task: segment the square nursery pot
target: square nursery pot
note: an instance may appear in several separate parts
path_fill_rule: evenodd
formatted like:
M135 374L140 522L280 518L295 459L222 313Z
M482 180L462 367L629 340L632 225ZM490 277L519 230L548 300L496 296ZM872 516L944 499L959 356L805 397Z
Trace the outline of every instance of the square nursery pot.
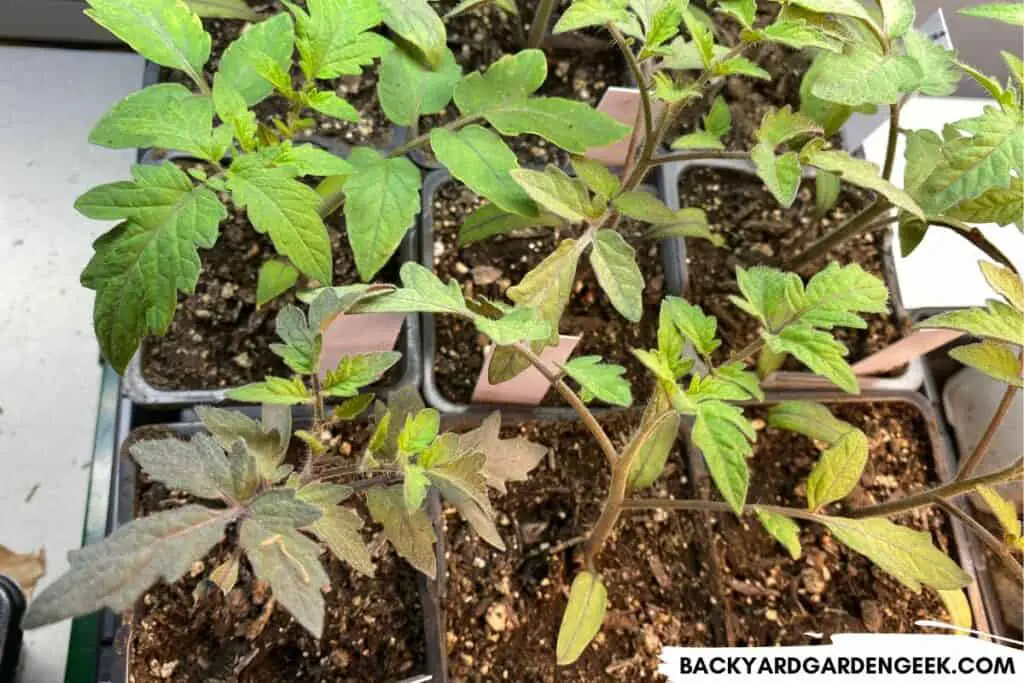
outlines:
M382 135L382 139L377 145L367 142L360 144L348 142L338 135L328 135L314 130L304 131L293 141L297 143L310 142L346 157L352 148L359 146L373 147L383 154L405 143L408 138L408 128L396 126L388 122L387 130ZM142 88L159 83L168 82L179 82L191 89L191 82L178 73L147 60L144 65ZM216 22L222 25L246 23L241 20L229 19L205 20L203 23ZM267 100L255 106L258 112ZM140 158L144 151L140 149Z
M438 349L434 314L421 314L421 324L423 343L422 372L422 391L426 403L447 414L459 414L474 412L486 414L501 406L488 403L462 403L451 400L442 393L437 381L434 362ZM420 239L419 262L427 268L434 269L434 245L433 206L435 195L440 187L452 179L446 170L430 172L425 181L422 194L423 202L420 220ZM664 294L679 295L683 290L683 273L684 267L682 239L667 238L660 241L660 254L664 269ZM530 412L538 418L563 419L575 419L576 413L570 407L562 405L550 406L541 406L531 409L527 406L519 405L511 407L517 412ZM641 188L656 194L655 189L647 185Z
M136 405L157 408L176 408L200 404L215 404L227 401L226 395L230 388L204 389L167 389L154 386L146 377L143 370L143 352L148 340L143 340L140 351L136 353L125 370L122 385L123 392ZM391 381L377 389L387 391L406 385L417 384L420 380L420 316L410 314L406 316L395 347L402 355ZM378 275L384 281L397 282L397 271L402 262L416 260L416 231L410 228L392 259ZM190 161L192 157L179 153L168 153L156 150L147 150L139 162L145 164L157 164L167 160Z
M767 406L784 401L801 400L820 402L831 408L843 406L867 406L874 405L905 406L923 421L926 431L926 440L930 457L924 465L931 470L936 482L945 482L952 478L956 470L955 458L949 447L940 418L927 398L922 393L907 391L869 391L857 396L840 392L806 391L768 392L765 402L748 401L741 404L751 407ZM974 581L965 588L974 623L974 630L989 632L988 613L985 608L985 575L978 561L973 535L968 532L960 520L942 512L952 544L951 556ZM706 497L713 487L703 456L697 448L688 442L688 456L695 487ZM954 502L960 508L966 510L966 501L962 497ZM866 471L873 471L872 463L875 454L871 454ZM897 486L906 474L901 470L896 478ZM863 480L851 496L863 485ZM870 441L872 435L867 433Z
M957 464L965 454L961 450L961 443L965 437L954 428L954 423L964 427L966 422L977 417L985 425L994 411L990 404L987 410L980 406L976 409L983 415L968 414L958 415L955 411L963 404L953 398L953 393L958 391L957 382L953 379L965 366L948 355L949 350L978 340L967 335L923 356L926 370L924 388L939 422L940 436ZM978 538L972 535L970 539L980 589L987 611L990 632L995 635L1020 641L1022 634L1020 627L1020 606L1024 598L1024 588L1008 574ZM998 537L998 524L990 520L990 512L978 496L967 496L965 501L976 514L976 518ZM1015 417L1012 410L1003 423L1004 430ZM997 395L985 396L985 403L994 403L999 399ZM922 319L934 314L934 312L922 312L914 319ZM977 472L985 473L982 465Z
M161 438L171 435L187 438L206 429L200 423L174 423L170 424L144 426L127 433L123 429L119 430L119 446L111 485L108 515L108 535L134 518L139 494L139 469L128 452L128 446L136 440L150 435L154 438ZM117 683L127 683L132 680L131 667L135 629L139 627L141 602L123 617L105 609L100 615L100 644L96 652L97 668L101 680ZM435 584L416 571L415 588L423 618L423 636L425 647L425 660L420 671L415 669L389 683L422 683L432 680L443 680L443 634ZM437 533L440 528L439 501L435 495L428 500L428 510ZM439 544L437 548L439 572L443 561L443 547Z
M726 160L708 159L700 161L676 162L664 165L661 177L661 191L669 208L682 209L678 183L686 172L696 168L706 168L726 170L746 174L760 182L752 162L741 160ZM903 369L893 376L863 374L858 376L858 382L862 390L881 390L914 391L919 389L924 379L923 363L918 356L908 361ZM892 234L887 232L880 250L882 265L883 279L890 293L891 316L896 327L905 329L909 326L910 316L903 306L899 291L891 248ZM835 390L836 386L827 380L807 371L776 371L765 377L764 388L772 390ZM690 277L692 269L699 267L699 263L690 263L685 240L679 239L681 259L684 298L691 293ZM803 175L805 179L814 178L814 169L805 169ZM871 358L886 351L882 349L868 357Z

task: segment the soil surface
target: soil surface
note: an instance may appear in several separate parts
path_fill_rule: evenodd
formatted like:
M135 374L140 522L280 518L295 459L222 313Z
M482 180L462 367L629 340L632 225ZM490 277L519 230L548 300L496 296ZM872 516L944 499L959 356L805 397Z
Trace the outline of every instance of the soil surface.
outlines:
M542 47L548 56L548 78L536 94L542 96L569 98L596 106L609 86L626 86L629 82L628 68L608 36L581 31L551 37ZM485 69L504 55L516 53L525 48L525 39L519 29L519 19L490 4L482 8L470 10L445 21L449 46L465 73ZM540 165L551 163L565 167L569 161L569 153L534 135L523 135L505 139L523 164ZM459 117L458 110L452 102L444 114L421 117L420 130L425 131ZM518 0L517 5L526 24L524 31L529 32L529 19L533 17L538 0ZM458 4L458 0L442 0L433 5L442 16ZM552 25L569 4L569 0L563 0L553 15ZM432 160L428 150L423 157Z
M707 90L703 99L688 106L677 120L666 136L665 143L669 144L681 135L692 132L698 127L703 127L703 116L707 114L716 95L721 95L729 106L733 122L730 130L722 139L727 149L748 150L755 144L754 134L759 127L764 114L771 110L790 105L797 111L800 106L799 88L803 77L810 65L810 56L795 49L771 43L763 43L746 51L745 56L772 75L770 80L761 80L746 76L729 76ZM713 19L716 43L728 47L739 45L742 26L733 18L720 12L708 12ZM758 0L755 26L763 26L773 21L779 10L777 3Z
M653 680L662 644L701 646L713 644L713 609L701 578L705 565L695 541L691 516L638 514L621 518L614 539L604 549L599 563L610 601L604 629L574 666L556 668L554 654L558 630L572 580L580 568L577 547L558 550L558 546L581 535L597 520L609 479L608 470L586 429L576 422L548 422L503 429L503 438L520 435L553 449L525 483L509 483L506 496L491 496L507 551L498 551L485 544L452 509L445 512L448 570L446 605L448 661L451 681L579 682ZM666 472L654 486L657 495L679 497L687 495L681 440L670 457ZM620 413L602 418L603 425L618 443L624 442L640 419L635 411L630 418Z
M640 399L648 396L653 384L649 374L630 352L629 348L653 348L656 344L658 307L665 292L664 264L659 243L644 238L645 225L624 219L617 229L637 251L637 260L647 283L644 293L644 315L639 323L630 323L616 310L600 287L586 257L581 259L569 304L560 327L561 333L584 335L573 356L598 354L607 362L617 363L627 368L626 376L633 388L634 397ZM484 201L459 183L451 181L439 187L432 200L434 255L434 269L443 282L455 278L466 295L502 299L509 286L517 283L565 238L574 237L575 233L545 228L517 232L458 247L458 233L462 220ZM436 384L443 395L451 401L469 403L483 364L483 350L487 342L470 322L451 316L434 316L436 347L434 362ZM561 397L552 389L545 400L546 404L562 405Z
M358 123L331 118L312 110L304 110L303 116L315 120L315 126L300 133L298 139L319 136L352 145L364 145L381 148L398 144L394 131L379 105L376 94L377 64L365 68L360 76L347 76L318 83L321 90L333 90L352 105L361 115ZM249 24L245 20L229 19L203 19L203 24L212 39L211 57L203 70L210 84L225 49L238 38ZM273 94L254 108L259 122L270 123L275 117L284 119L291 104L286 99ZM267 17L286 10L282 2L263 0L247 0L248 4ZM193 88L191 80L182 72L161 68L159 82L178 82ZM293 86L300 87L304 80L296 61L292 68ZM297 4L304 5L303 0L298 0Z
M739 171L697 167L682 173L678 183L681 206L704 208L709 222L726 243L723 247L716 247L706 240L686 239L689 274L686 299L718 318L722 345L715 353L716 361L725 359L731 351L740 349L758 337L757 321L733 305L727 297L739 294L734 269L793 257L823 235L828 233L870 203L872 196L865 191L845 186L835 206L822 217L817 216L814 200L814 181L804 180L792 208L783 210L758 177ZM837 328L834 335L848 347L850 362L861 359L901 338L908 324L892 313L884 315L867 315L868 329ZM849 240L806 268L801 274L810 276L832 261L842 264L858 263L867 271L884 279L883 268L884 240L888 227ZM785 370L806 370L792 359L787 359Z
M855 632L916 632L915 621L922 619L949 619L935 591L927 589L915 594L860 555L845 548L821 526L801 523L802 558L794 560L749 516L741 522L731 515L707 515L714 535L713 564L719 568L719 584L712 594L726 606L728 629L727 645L809 644L819 641L805 635L809 632L828 634ZM836 416L862 429L869 439L870 458L859 485L847 499L828 507L828 514L842 514L849 505L860 507L918 492L939 482L931 462L931 447L926 425L916 407L896 402L888 404L831 406ZM750 464L751 472L748 501L806 508L806 479L820 454L810 439L781 429L761 427ZM955 552L948 520L937 508L929 507L894 516L891 521L932 533L935 545L952 556ZM767 411L757 408L746 413L762 425Z
M256 232L243 211L236 209L228 202L229 216L220 226L219 238L213 248L199 252L203 265L195 292L189 295L179 294L178 307L168 333L162 337L149 337L142 344L142 374L153 387L166 390L222 389L262 380L267 375L290 376L291 372L268 346L279 341L275 331L276 316L281 307L289 303L305 307L295 297L295 289L256 309L257 278L260 265L278 256L269 237ZM342 214L336 211L326 222L332 246L335 284L347 284L361 281L348 242ZM380 385L385 385L397 379L405 362L401 361L382 378ZM396 281L390 264L378 276L377 281Z
M228 540L217 546L205 560L196 563L190 573L173 585L159 584L144 595L137 609L129 669L135 683L177 682L202 683L217 682L264 683L273 681L340 682L392 681L423 672L425 668L426 646L415 570L395 555L363 510L359 510L367 521L364 532L376 565L375 578L358 575L326 551L321 558L330 577L323 639L315 639L276 604L268 585L254 578L247 561L242 560L238 583L227 596L205 580L212 568L227 558L238 530L229 526ZM142 477L136 500L137 515L172 508L189 501L181 492L173 492ZM356 453L369 436L364 428L347 423L336 435ZM290 460L297 464L303 448L294 442ZM147 439L167 435L149 431Z

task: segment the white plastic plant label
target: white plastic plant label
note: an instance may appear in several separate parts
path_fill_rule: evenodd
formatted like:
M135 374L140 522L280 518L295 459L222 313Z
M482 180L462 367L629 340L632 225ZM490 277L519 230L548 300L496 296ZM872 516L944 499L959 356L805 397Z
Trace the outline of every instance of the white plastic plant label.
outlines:
M551 386L547 379L534 367L529 367L513 379L497 384L491 384L488 380L488 371L493 351L492 347L487 350L481 372L472 397L473 403L494 403L512 405L539 405ZM557 370L556 366L566 363L580 341L580 336L561 335L557 346L545 348L540 355L541 360L553 370Z
M358 314L340 315L331 324L323 336L320 376L325 377L327 371L335 368L343 357L362 353L390 351L395 348L405 317L402 313L374 313L372 314Z
M618 87L614 86L608 88L596 108L632 128L636 122L641 106L640 94L637 88ZM609 145L588 149L585 156L614 168L624 167L629 149L630 136L628 135L620 141ZM653 102L653 113L656 120L660 117L664 109L664 104L660 102Z

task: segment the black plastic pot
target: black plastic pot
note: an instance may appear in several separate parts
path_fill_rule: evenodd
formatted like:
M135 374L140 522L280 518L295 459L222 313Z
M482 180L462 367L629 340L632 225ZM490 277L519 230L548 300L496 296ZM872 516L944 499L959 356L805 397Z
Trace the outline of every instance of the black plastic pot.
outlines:
M164 408L184 407L191 405L224 403L227 399L228 388L192 390L165 390L152 386L146 379L141 369L141 352L135 355L125 370L122 387L125 394L135 405ZM402 386L419 384L422 359L420 353L420 320L418 315L407 315L395 348L403 353L399 364L399 377L392 385L381 387L381 391L390 391ZM402 262L416 260L416 231L410 227L396 253L381 273L386 280L397 281L397 269ZM139 162L145 164L160 163L168 159L190 159L189 155L148 150Z
M756 178L753 162L738 160L719 160L709 159L700 161L676 162L664 165L660 178L662 194L668 206L673 209L681 209L677 182L683 173L692 168L706 167L744 172ZM917 358L908 362L902 373L894 377L861 376L857 379L862 390L917 391L924 381L924 370L922 361ZM766 377L764 385L767 390L836 390L835 386L826 379L805 371L778 371ZM909 319L909 315L903 306L899 290L892 250L892 234L887 234L882 247L883 278L890 293L890 301L896 317L901 323ZM680 243L684 297L689 289L689 263L687 259L685 241L679 239ZM804 178L813 178L815 174L813 169L805 169Z
M424 680L422 676L431 676L434 681L445 680L444 634L436 581L431 581L422 574L417 574L417 586L424 617L424 635L426 647L426 670L396 682L401 683ZM103 626L98 656L101 680L109 680L113 683L124 683L128 681L128 667L131 656L133 624L108 611L104 611L101 616ZM118 440L119 448L114 476L111 486L108 535L134 518L138 468L123 445L130 433L122 432ZM428 501L428 509L439 541L436 548L438 563L438 580L443 582L444 550L439 498L434 494ZM169 430L179 436L190 436L205 429L200 423L172 423L158 426L163 430Z
M435 381L433 360L437 351L434 319L433 314L422 314L421 320L423 363L422 391L426 402L445 414L488 413L500 407L495 404L466 404L452 402L443 395ZM433 270L433 219L432 206L434 194L440 186L452 178L445 169L429 173L423 187L421 217L419 263ZM683 289L685 263L682 239L677 238L663 239L661 248L665 266L665 291L671 295L680 295ZM572 419L577 415L571 408L560 406L539 406L530 413L537 419ZM522 413L524 406L514 406L512 410Z
M911 391L868 391L856 396L836 391L789 391L768 393L764 402L750 401L740 403L746 406L766 406L783 401L796 400L806 400L828 404L853 404L898 403L907 404L920 413L926 425L933 458L931 463L940 481L948 481L954 476L956 469L955 459L941 426L941 421L933 407L924 395ZM956 549L955 559L966 573L976 580L965 589L971 608L975 629L984 632L988 630L988 621L983 599L982 575L979 571L972 538L959 520L947 515ZM700 451L688 440L687 451L690 468L697 490L707 489L710 485L710 475ZM967 503L962 499L958 499L953 503L964 510Z
M354 145L337 137L314 134L298 137L294 143L310 142L342 156L347 156L353 147L369 145ZM389 140L384 146L374 148L384 154L408 141L409 128L391 125L390 130ZM147 60L144 65L142 86L143 88L166 81L164 77L165 68ZM148 150L140 149L138 155L140 160Z
M20 626L21 617L25 609L25 597L20 588L14 581L0 574L0 683L13 683L19 660L22 641L22 632Z
M940 435L955 464L962 459L953 430L947 415L943 397L947 380L965 367L947 354L952 349L978 340L965 335L923 356L925 367L924 391L938 420ZM1001 603L1000 594L996 588L989 562L990 555L983 543L973 535L969 538L981 594L987 613L989 629L993 635L1014 639L1020 638L1020 634L1008 627ZM915 320L921 320L939 311L915 312ZM988 512L976 508L972 495L963 500L976 512Z

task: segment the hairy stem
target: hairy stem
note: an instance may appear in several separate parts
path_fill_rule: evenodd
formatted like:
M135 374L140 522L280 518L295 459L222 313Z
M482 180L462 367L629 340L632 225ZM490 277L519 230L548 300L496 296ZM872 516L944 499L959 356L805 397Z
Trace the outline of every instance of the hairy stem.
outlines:
M389 152L386 156L390 158L401 156L414 149L424 146L429 142L430 136L430 131L415 137ZM483 120L485 118L480 113L468 116L460 117L443 126L445 130L456 131L466 126Z
M522 355L552 384L567 403L576 411L587 428L598 442L609 464L614 469L619 456L610 438L601 426L591 411L580 398L561 378L559 374L551 370L533 350L527 344L520 342L513 347Z
M636 82L639 91L644 122L644 134L645 138L651 134L654 129L653 118L653 110L650 98L650 89L642 71L641 66L632 50L627 43L625 37L614 24L608 22L606 26L626 60L630 70Z
M1005 266L1015 273L1020 273L1011 260L975 226L947 217L928 217L928 224L949 229L973 245L982 252L997 262Z
M689 150L670 153L653 157L647 164L651 167L673 162L698 161L712 159L748 160L751 152L745 151L717 150L711 149L703 149L701 150Z
M738 351L734 352L730 357L730 362L746 362L763 348L765 341L762 339L758 339Z
M885 180L889 180L892 174L895 158L896 149L899 131L899 119L901 106L898 102L890 106L890 118L885 159L882 172L882 176Z
M1009 384L1004 392L994 414L981 438L971 454L962 463L953 481L962 481L970 476L988 452L996 433L1008 412L1018 391L1018 387Z
M733 513L732 507L727 502L698 499L681 500L650 498L636 498L623 501L622 506L622 511L632 511L656 509L684 511L695 511ZM824 517L804 509L762 504L747 504L742 511L746 514L761 510L807 521L820 522Z
M1024 460L1020 460L1009 467L989 474L967 479L957 479L924 492L870 506L854 509L849 512L848 517L858 519L876 517L885 517L929 505L934 503L936 498L947 500L973 491L979 486L997 484L1024 476Z
M789 271L797 271L809 263L824 255L847 240L867 232L878 217L892 207L887 200L879 198L862 212L852 217L837 229L817 240L802 252L791 259L785 264L785 269Z
M540 0L534 14L531 24L529 34L526 45L527 48L540 48L546 36L548 29L557 1L558 0Z
M1024 568L1014 557L1006 545L997 538L981 524L964 511L955 505L937 497L934 502L949 514L957 518L989 548L1003 562L1007 569L1017 577L1018 582L1024 582Z
M312 392L313 394L314 429L322 423L324 418L324 405L320 380L318 372L314 371L311 377Z

